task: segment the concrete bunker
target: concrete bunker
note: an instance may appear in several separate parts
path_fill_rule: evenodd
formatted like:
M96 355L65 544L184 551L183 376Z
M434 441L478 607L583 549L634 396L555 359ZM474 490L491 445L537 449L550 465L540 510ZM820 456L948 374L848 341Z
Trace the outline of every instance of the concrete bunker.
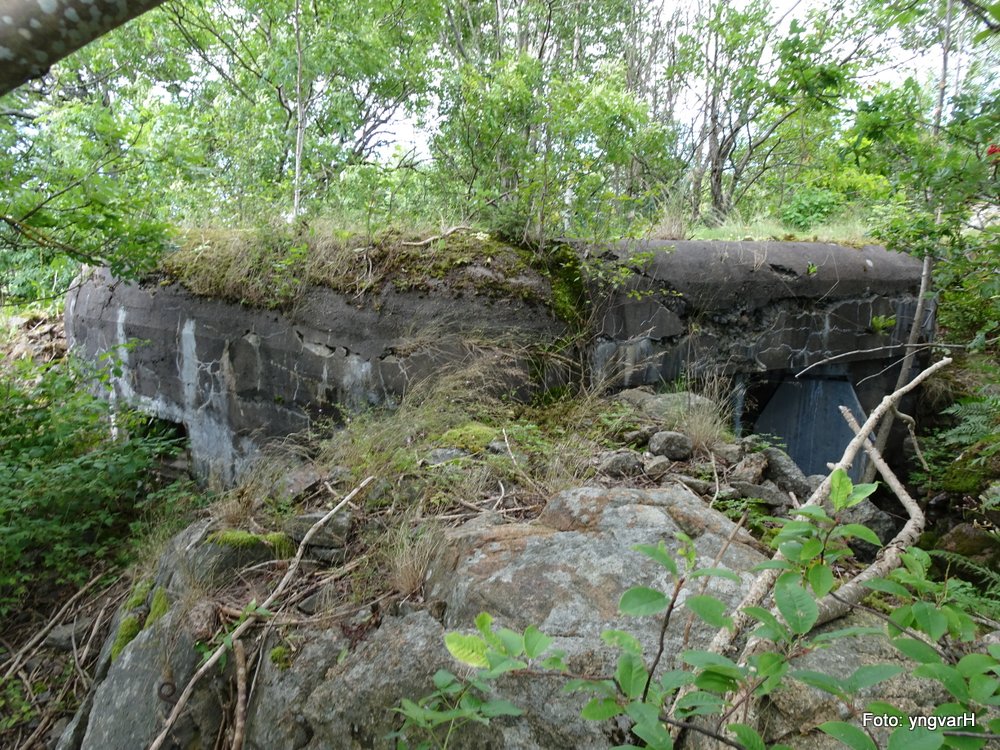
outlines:
M315 418L397 400L412 383L465 356L462 342L466 336L512 344L554 345L570 328L552 312L553 306L525 297L456 292L443 283L432 291L384 287L362 300L319 287L308 289L299 304L287 312L257 309L194 295L179 285L122 283L98 269L70 294L66 307L67 334L76 352L93 361L112 349L122 355L122 373L112 381L115 397L187 427L196 471L227 484L264 440L307 428ZM816 243L653 241L615 245L606 255L633 270L615 287L594 290L591 320L577 346L586 379L616 388L665 384L715 371L733 378L745 393L742 424L793 425L799 430L782 435L795 456L803 431L833 436L838 428L815 405L855 394L859 405L868 411L892 385L916 305L921 266L918 260L874 246L858 248ZM809 456L833 449L825 443L799 455L807 472L818 467ZM825 365L796 387L795 372ZM933 333L932 309L924 323L925 338Z

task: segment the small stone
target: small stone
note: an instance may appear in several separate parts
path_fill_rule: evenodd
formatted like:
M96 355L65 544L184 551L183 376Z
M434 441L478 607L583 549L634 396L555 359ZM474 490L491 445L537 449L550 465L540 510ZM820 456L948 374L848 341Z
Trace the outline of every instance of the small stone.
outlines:
M810 486L803 472L789 455L776 447L768 447L763 452L768 462L766 477L774 482L784 491L793 493L801 502L811 494Z
M59 650L72 651L74 643L79 647L86 638L88 632L93 622L93 618L87 617L81 617L72 622L54 627L45 638L45 645Z
M693 454L693 444L690 438L682 433L671 431L661 431L653 435L649 442L649 451L655 455L662 456L675 461L681 461L689 459Z
M623 450L603 455L600 459L597 468L598 472L607 476L620 478L637 476L643 473L644 467L641 455L634 451L628 450Z
M716 457L728 465L738 464L743 457L743 449L740 445L731 443L718 443L713 446L712 451Z
M685 475L677 474L675 478L696 493L703 496L711 496L714 491L714 483Z
M791 498L774 484L768 480L761 484L757 484L736 480L731 480L730 485L739 493L738 497L751 498L762 501L767 505L776 508L789 507L792 503Z
M861 524L872 530L884 544L891 540L896 532L896 524L892 516L879 508L870 500L866 500L837 514L842 523ZM867 542L853 537L847 542L859 559L865 561L873 560L879 549Z
M668 474L674 462L667 458L662 456L654 456L644 462L644 471L647 476L656 481L658 481Z
M622 436L622 441L627 444L639 447L646 445L653 434L658 431L658 426L649 424L651 425L644 425L636 429L625 432Z
M730 476L731 480L745 482L752 484L759 484L768 465L768 459L763 453L750 453L741 460L734 468Z
M348 508L344 508L319 528L310 541L310 547L319 547L336 548L343 547L351 525L352 515ZM290 537L297 545L301 543L305 536L315 523L324 517L328 511L320 510L292 517L284 521L282 531Z
M439 448L433 450L428 454L427 461L432 466L446 463L467 457L469 454L465 451L455 448Z

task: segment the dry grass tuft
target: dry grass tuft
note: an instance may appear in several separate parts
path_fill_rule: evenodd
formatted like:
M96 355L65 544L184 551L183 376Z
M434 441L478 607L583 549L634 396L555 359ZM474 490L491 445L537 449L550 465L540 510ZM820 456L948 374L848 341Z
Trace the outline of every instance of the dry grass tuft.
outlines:
M443 543L443 532L435 523L431 522L414 526L414 514L407 514L399 525L387 534L383 543L382 554L387 565L389 587L406 597L417 594L421 591L431 564Z

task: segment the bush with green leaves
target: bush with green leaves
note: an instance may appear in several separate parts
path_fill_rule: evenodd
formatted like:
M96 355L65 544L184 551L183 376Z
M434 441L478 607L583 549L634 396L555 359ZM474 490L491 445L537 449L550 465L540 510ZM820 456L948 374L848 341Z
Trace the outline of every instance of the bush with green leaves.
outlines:
M853 485L845 472L837 469L831 483L832 516L820 506L798 507L795 519L774 519L783 526L773 543L782 554L756 569L778 568L782 571L773 588L774 610L749 606L742 611L759 624L751 638L762 644L742 664L712 651L691 649L675 655L665 653L665 635L679 604L712 627L733 628L733 620L722 600L703 594L679 595L695 579L714 576L736 577L730 570L696 568L696 554L691 540L681 534L676 555L663 542L633 548L667 570L674 584L668 593L640 585L624 591L619 604L620 613L639 618L658 617L658 648L652 658L633 634L612 629L601 634L604 642L618 652L615 673L600 677L571 674L562 652L550 650L554 640L531 625L522 633L496 627L486 612L476 619L477 634L447 633L444 644L455 659L479 671L466 681L444 670L434 676L435 692L418 702L404 700L397 710L405 719L395 737L400 747L419 734L420 747L447 747L459 727L469 721L485 723L498 716L519 716L523 710L495 696L491 683L504 674L559 674L567 676L566 690L590 695L581 712L584 719L599 721L615 718L628 729L629 741L624 747L674 748L672 730L706 733L742 750L765 750L769 747L755 726L730 720L736 700L762 699L793 679L838 698L855 722L832 720L817 728L853 750L877 750L874 735L860 726L863 713L900 718L889 738L889 750L908 748L980 750L1000 732L1000 718L990 718L987 711L1000 705L1000 645L990 645L986 653L964 653L960 645L975 638L976 624L927 577L931 560L917 549L902 555L903 566L887 578L866 583L875 593L896 600L886 628L850 627L813 635L820 613L818 601L836 588L833 563L850 553L842 541L854 537L878 543L867 527L839 522L839 515L874 492L875 485ZM863 705L861 692L906 671L900 664L861 665L847 678L796 668L793 658L845 637L887 637L898 651L919 664L911 674L940 683L952 699L932 709L933 721L913 729L898 708L877 700ZM971 713L978 723L955 732L949 720ZM771 750L787 749L785 745L773 744Z
M150 427L150 419L122 410L113 415L117 438L113 436L109 405L91 394L90 389L98 380L66 361L41 366L19 361L0 370L0 396L5 408L0 424L0 616L23 599L28 592L47 585L85 581L94 562L114 560L122 555L122 540L164 497L150 473L157 459L177 449L177 440Z
M799 230L805 231L821 223L831 215L841 204L841 198L835 193L824 188L809 187L797 191L783 209L780 217L784 224Z

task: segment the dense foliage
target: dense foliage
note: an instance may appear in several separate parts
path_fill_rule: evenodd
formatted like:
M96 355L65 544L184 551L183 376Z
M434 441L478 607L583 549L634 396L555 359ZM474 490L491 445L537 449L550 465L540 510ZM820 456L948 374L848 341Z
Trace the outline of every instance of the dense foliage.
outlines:
M116 438L111 435L108 403L92 395L89 387L99 382L64 362L40 367L24 361L0 370L0 397L5 409L0 425L0 615L4 615L30 592L36 595L59 583L83 583L99 561L121 561L128 548L121 541L142 527L145 513L163 511L165 496L152 471L158 459L178 449L177 441L150 428L147 417L120 411L115 415Z
M248 227L291 219L373 235L392 225L408 230L467 222L541 249L551 237L685 236L724 222L771 217L774 232L812 232L825 223L852 226L854 239L874 231L894 248L937 256L940 285L960 288L956 331L987 336L996 328L996 193L998 100L996 6L953 1L800 3L787 13L771 0L715 0L674 6L606 0L584 4L447 0L405 5L379 0L327 3L185 0L166 4L85 48L0 103L0 291L22 301L56 294L68 284L76 261L109 263L120 273L142 273L172 242L168 226Z

